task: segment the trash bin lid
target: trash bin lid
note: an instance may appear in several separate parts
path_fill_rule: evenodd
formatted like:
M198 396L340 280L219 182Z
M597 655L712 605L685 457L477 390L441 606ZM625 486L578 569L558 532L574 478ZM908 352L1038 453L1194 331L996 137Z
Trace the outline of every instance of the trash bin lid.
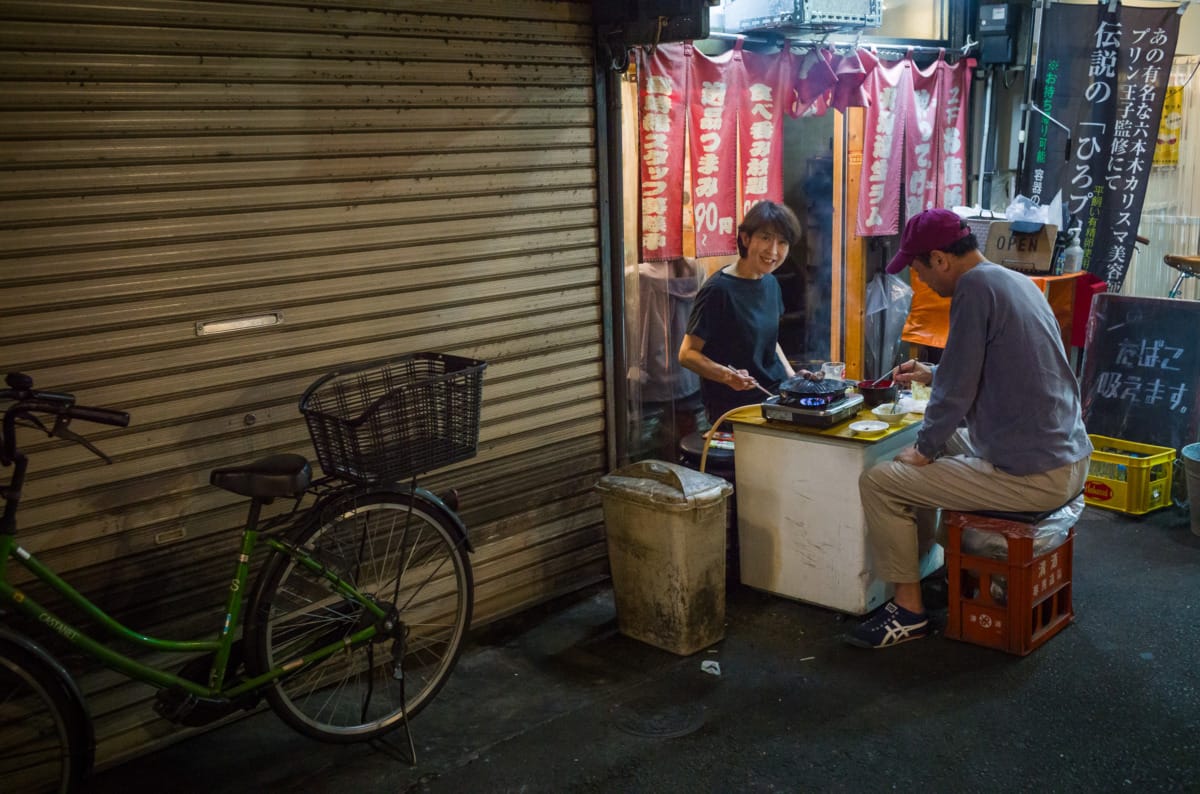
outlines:
M679 511L707 507L723 500L733 491L733 487L724 479L676 464L657 460L647 460L624 466L602 477L596 487L602 494L641 504L652 505L663 509Z

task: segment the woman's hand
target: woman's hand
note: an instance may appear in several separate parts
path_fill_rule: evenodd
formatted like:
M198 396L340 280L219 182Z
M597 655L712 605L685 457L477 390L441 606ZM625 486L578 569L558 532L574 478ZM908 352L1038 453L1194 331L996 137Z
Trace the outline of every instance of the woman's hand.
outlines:
M896 368L893 379L899 386L906 386L913 382L928 385L932 384L932 367L927 364L911 359L902 363Z
M728 366L724 368L726 371L726 378L721 382L726 386L737 391L742 391L757 388L757 381L744 369L735 369Z
M743 391L760 387L757 382L745 369L738 369L715 361L703 354L704 340L689 334L682 339L678 359L681 365L706 379L714 381L734 390Z

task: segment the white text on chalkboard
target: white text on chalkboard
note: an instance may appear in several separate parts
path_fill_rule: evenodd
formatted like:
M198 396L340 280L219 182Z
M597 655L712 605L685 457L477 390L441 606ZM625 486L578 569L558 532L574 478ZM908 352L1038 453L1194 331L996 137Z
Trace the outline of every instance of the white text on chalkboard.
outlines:
M1171 365L1171 362L1182 358L1184 352L1183 348L1170 346L1166 344L1164 340L1159 340L1149 343L1145 340L1135 343L1128 339L1123 339L1119 344L1115 362L1117 366L1179 371L1179 367Z
M1101 371L1096 379L1096 394L1099 398L1118 400L1155 406L1161 405L1171 411L1183 414L1188 412L1188 384L1167 376L1166 381L1158 372L1180 372L1180 367L1171 364L1182 357L1185 349L1166 344L1161 338L1153 341L1141 340L1136 342L1127 338L1120 341L1114 363L1118 368L1151 370L1145 376L1114 370Z

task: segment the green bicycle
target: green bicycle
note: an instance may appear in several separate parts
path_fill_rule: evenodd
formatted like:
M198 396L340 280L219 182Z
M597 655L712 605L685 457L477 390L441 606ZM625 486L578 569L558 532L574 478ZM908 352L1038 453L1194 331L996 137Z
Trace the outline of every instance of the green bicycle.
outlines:
M18 544L16 518L28 462L15 440L18 426L33 426L52 436L80 443L107 461L107 457L69 427L74 419L124 428L130 417L120 411L76 405L72 394L35 391L30 376L9 373L0 400L8 403L0 433L0 464L12 468L0 530L0 611L22 614L105 666L158 688L154 709L163 717L183 725L203 725L265 700L286 724L315 739L340 743L368 740L405 725L435 697L454 668L472 612L474 584L467 554L471 549L454 497L442 498L416 486L416 474L475 455L483 362L432 353L416 354L322 377L300 401L325 478L314 481L308 460L296 454L276 454L248 465L213 470L211 484L251 500L235 568L216 638L182 641L142 636L104 612ZM83 696L67 671L45 648L14 628L7 613L0 631L0 776L6 791L73 791L90 772L94 751L93 729ZM12 580L18 565L87 617L90 626L133 648L190 656L174 671L145 664L44 607ZM290 512L260 521L261 509L276 499L296 500ZM252 559L265 551L268 555L246 599ZM300 509L307 494L315 498L310 506Z

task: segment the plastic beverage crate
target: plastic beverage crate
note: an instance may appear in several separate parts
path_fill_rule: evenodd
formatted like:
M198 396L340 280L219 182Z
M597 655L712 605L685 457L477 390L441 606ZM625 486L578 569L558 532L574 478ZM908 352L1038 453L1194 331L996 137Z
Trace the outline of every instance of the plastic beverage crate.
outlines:
M1089 435L1094 447L1084 493L1087 504L1130 514L1139 515L1170 505L1173 473L1173 462L1177 454L1173 448L1139 443L1097 435Z
M949 608L944 636L1022 656L1034 651L1073 621L1072 572L1074 527L1061 545L1037 555L1033 551L1034 525L954 511L943 511L942 520L947 533L946 563L948 582ZM1007 560L963 553L962 532L967 525L974 529L1004 534L1007 545ZM999 588L992 586L1001 581L1004 585Z

